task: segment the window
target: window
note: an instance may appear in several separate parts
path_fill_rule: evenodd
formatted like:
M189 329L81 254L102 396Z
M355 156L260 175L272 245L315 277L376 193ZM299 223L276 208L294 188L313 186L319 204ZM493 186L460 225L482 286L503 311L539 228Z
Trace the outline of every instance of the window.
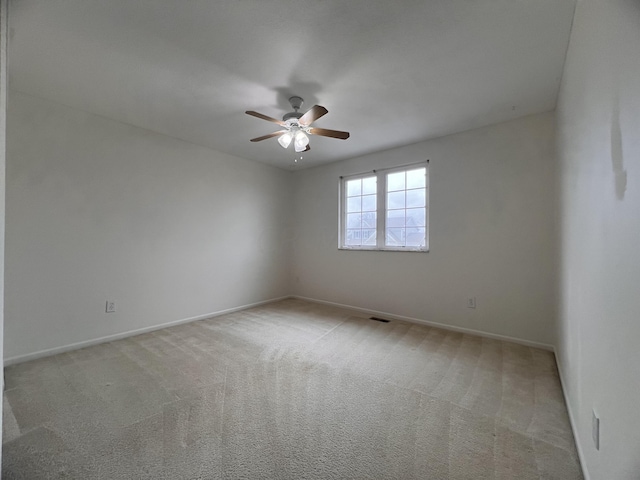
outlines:
M413 166L382 170L341 178L340 248L345 249L370 250L428 251L428 174L427 163L422 163Z

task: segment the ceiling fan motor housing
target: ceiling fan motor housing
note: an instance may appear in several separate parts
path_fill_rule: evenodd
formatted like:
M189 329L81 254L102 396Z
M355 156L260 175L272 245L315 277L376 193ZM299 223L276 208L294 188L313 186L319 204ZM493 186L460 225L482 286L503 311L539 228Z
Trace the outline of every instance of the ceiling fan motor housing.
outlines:
M283 117L283 121L287 122L286 121L290 119L297 119L301 118L303 114L298 111L301 107L304 101L301 97L297 96L293 96L288 99L291 105L295 112L286 113Z
M290 119L296 119L296 120L302 117L303 114L299 112L292 112L285 114L283 117L283 121L285 121L285 122Z

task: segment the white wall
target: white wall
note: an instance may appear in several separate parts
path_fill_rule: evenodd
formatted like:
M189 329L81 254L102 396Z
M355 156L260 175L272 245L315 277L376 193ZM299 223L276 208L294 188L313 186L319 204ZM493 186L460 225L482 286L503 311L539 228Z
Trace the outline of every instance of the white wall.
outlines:
M640 328L640 3L636 0L578 0L557 110L558 132L558 156L561 169L560 192L561 269L558 347L559 361L580 448L591 478L611 480L640 478ZM597 452L591 439L591 408L595 408L601 420L601 449Z
M554 344L555 301L554 232L554 113L546 113L353 159L295 173L294 216L296 237L294 242L293 289L297 295L507 336L547 344ZM338 184L340 176L425 160L430 159L430 253L338 251ZM477 309L466 308L468 296L477 296Z
M7 144L6 297L6 359L275 298L289 294L289 222L291 173L224 154L19 93L9 91ZM117 301L117 314L104 314L107 299Z
M6 110L7 88L7 28L8 24L7 19L7 0L0 0L0 272L4 272L4 268L5 208L5 190L6 178L5 174L6 158ZM4 359L3 355L4 335L4 274L0 278L0 371L4 371ZM0 418L2 417L3 405L0 403ZM0 421L0 438L2 438L2 426ZM1 383L3 391L4 389L4 374ZM2 457L1 446L0 446L0 465Z

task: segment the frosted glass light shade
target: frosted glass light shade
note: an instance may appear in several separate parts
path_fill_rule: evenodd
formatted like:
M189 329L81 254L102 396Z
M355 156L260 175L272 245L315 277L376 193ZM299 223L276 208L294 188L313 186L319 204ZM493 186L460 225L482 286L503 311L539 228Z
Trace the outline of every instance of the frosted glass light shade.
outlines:
M304 151L309 143L309 139L306 134L302 131L298 131L295 135L294 147L296 152L300 152Z
M292 140L293 136L291 132L287 132L278 138L278 142L282 147L286 149L290 144Z

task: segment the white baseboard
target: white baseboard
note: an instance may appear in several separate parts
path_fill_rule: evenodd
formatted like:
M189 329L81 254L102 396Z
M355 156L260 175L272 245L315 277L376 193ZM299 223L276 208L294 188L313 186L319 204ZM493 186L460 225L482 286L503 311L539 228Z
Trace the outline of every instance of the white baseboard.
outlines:
M316 303L338 307L361 313L426 325L452 331L501 340L555 352L554 346L538 342L456 326L376 310L296 295L288 295L271 299L196 316L177 320L97 338L22 355L11 357L3 359L5 366L66 352L98 344L121 339L173 326L218 316L290 298L295 298Z
M192 317L172 321L165 323L96 338L62 346L7 358L4 359L4 366L7 366L36 359L58 354L94 345L117 340L161 329L173 326L219 316L230 313L290 298L290 295L271 299L222 310Z
M439 328L446 330L469 334L499 340L506 341L553 352L555 346L538 342L497 334L435 322L422 319L394 314L387 312L378 311L360 307L295 295L290 297L308 301L342 308L370 315L416 323Z
M554 348L554 354L559 375L562 390L568 413L568 415L579 459L583 474L584 480L590 480L590 476L586 466L584 453L577 430L576 418L573 413L567 392L566 384L563 378L563 371L556 349Z

